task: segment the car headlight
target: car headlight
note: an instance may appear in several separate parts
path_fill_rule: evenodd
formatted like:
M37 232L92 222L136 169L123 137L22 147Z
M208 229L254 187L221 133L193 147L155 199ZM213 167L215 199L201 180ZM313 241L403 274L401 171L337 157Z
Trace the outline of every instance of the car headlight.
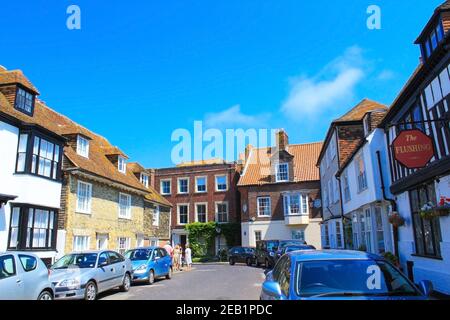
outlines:
M56 286L59 287L67 287L67 288L72 290L75 289L79 289L80 287L80 281L76 279L70 279L62 281Z
M137 272L141 272L146 270L147 269L147 265L143 264L144 265L141 265L137 268L134 270Z
M270 252L269 254L272 258L273 256L274 258L275 254L274 252Z

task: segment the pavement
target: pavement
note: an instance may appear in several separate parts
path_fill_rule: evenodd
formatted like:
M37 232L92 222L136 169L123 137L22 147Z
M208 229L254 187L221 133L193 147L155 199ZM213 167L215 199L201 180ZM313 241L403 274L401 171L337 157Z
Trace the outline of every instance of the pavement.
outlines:
M98 299L107 300L259 300L262 282L264 281L264 269L260 268L237 264L232 266L227 263L206 263L204 264L195 264L190 271L186 270L174 273L171 280L162 279L156 280L153 285L139 284L133 284L129 291L125 293L113 290L100 294Z

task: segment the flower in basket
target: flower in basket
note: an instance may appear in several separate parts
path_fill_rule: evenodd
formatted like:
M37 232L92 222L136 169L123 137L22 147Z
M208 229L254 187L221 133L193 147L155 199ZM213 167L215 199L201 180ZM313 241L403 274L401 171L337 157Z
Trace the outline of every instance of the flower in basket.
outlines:
M388 218L389 224L390 222L393 226L398 227L402 226L405 224L405 220L404 219L399 213L394 211L394 212L391 213Z
M420 212L420 216L424 219L430 220L432 219L436 216L434 208L432 203L431 202L427 202L421 209Z
M450 213L450 203L446 200L450 200L450 199L443 197L441 197L441 201L440 201L438 206L435 208L435 212L436 216L442 216L440 217L448 216Z

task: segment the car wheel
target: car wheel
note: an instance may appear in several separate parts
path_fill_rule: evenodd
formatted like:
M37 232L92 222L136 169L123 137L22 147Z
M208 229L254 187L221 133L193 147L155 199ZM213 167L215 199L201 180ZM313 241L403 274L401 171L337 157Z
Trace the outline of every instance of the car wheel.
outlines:
M43 291L39 294L37 301L38 300L43 300L41 301L49 300L53 300L53 296L51 292L46 290L45 290Z
M155 280L154 271L152 270L149 271L148 279L148 283L149 285L153 284Z
M122 285L120 288L121 291L124 292L128 292L130 288L131 284L131 278L129 274L127 273L126 273L123 280Z
M231 265L235 265L235 262L234 258L230 258L229 260L229 264Z
M85 293L85 300L96 300L97 296L97 287L95 283L93 281L89 281L86 286Z
M169 270L168 274L166 275L166 279L168 279L168 280L172 278L172 267L170 267Z
M247 258L246 261L247 266L252 266L252 264L253 264L251 259L249 258Z

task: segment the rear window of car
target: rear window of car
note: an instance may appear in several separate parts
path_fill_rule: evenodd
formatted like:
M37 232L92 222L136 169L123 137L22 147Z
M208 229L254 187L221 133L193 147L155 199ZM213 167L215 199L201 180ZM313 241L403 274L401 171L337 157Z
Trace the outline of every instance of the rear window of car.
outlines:
M19 255L19 259L23 268L26 272L29 272L35 270L37 266L37 259L31 256L27 255Z
M14 276L16 273L15 263L14 258L12 255L7 255L3 256L0 256L0 280Z

